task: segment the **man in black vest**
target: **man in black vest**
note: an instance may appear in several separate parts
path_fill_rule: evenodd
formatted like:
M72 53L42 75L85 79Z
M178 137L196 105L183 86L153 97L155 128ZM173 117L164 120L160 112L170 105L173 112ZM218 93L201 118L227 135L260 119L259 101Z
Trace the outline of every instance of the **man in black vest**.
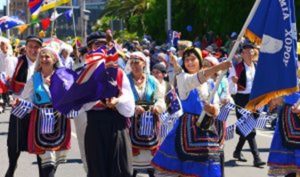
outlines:
M243 59L243 61L236 65L235 69L236 73L236 76L231 77L233 82L233 83L237 84L237 93L234 97L235 104L244 108L249 101L249 98L251 91L255 74L256 69L255 68L255 64L253 61L255 54L254 50L255 46L249 43L245 43L242 47L241 55ZM241 152L246 140L248 141L250 148L254 158L254 166L258 167L261 166L265 165L265 162L264 162L260 159L256 141L255 138L256 134L255 129L247 136L245 137L240 133L238 128L236 133L240 135L238 143L234 152L233 157L241 161L247 162L246 161L248 160L246 160ZM238 119L242 117L242 116L239 112L237 107L236 110L236 115Z
M36 59L43 42L39 37L33 36L28 36L26 39L26 54L18 58L18 63L15 69L11 82L11 91L12 89L14 99L17 99L21 93L26 83L32 76L34 72ZM27 151L27 138L29 123L29 113L22 119L20 119L11 114L10 118L7 143L8 151L9 162L9 166L7 171L5 177L13 177L14 172L17 166L17 161L20 155L21 151Z

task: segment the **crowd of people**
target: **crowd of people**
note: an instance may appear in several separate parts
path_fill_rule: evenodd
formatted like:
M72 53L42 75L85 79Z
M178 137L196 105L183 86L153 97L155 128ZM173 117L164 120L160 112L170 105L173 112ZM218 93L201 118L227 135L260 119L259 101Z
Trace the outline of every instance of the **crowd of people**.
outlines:
M231 34L229 42L223 43L218 36L212 43L203 39L201 43L184 40L179 40L175 47L167 44L159 46L148 38L138 41L125 42L121 45L115 42L110 32L93 32L86 38L86 46L79 47L66 45L57 50L50 46L45 46L42 39L36 36L27 36L25 45L18 54L14 54L9 40L1 40L0 68L1 78L0 86L1 102L1 112L5 111L7 106L15 107L22 99L34 104L34 108L21 119L12 114L10 116L7 144L9 164L5 177L13 177L17 166L17 162L21 152L26 152L37 155L39 177L54 177L59 164L66 160L68 151L71 147L70 141L71 135L70 117L74 120L83 167L88 177L134 177L141 172L146 172L151 177L185 176L202 177L224 177L224 152L226 123L217 119L220 112L220 107L230 102L242 107L248 103L255 74L259 53L259 47L245 39L242 43L232 62L226 60L233 42L236 37L236 33ZM93 57L87 57L101 48L106 54L112 47L118 47L118 59L112 61L106 60L106 69L114 68L117 74L110 76L115 81L118 88L117 94L109 98L98 100L87 99L81 107L78 115L67 116L54 109L54 126L53 131L46 131L43 127L43 119L42 112L44 108L53 108L55 103L53 94L50 88L53 82L52 76L61 68L66 68L80 75L88 67L94 65ZM296 177L299 165L297 159L298 143L294 146L282 142L286 135L277 125L268 162L270 175L283 175L287 177ZM239 140L232 157L240 161L248 161L241 152L246 141L248 141L253 157L253 164L256 168L266 165L260 158L255 137L255 129L246 138L237 130ZM294 94L286 98L279 98L271 101L270 109L280 106L278 124L291 114L297 117L300 109L293 101L299 94ZM221 71L228 71L227 74L221 81L213 100L209 100ZM203 110L205 114L203 121L198 126L197 121ZM241 119L241 114L236 110L236 118ZM96 88L100 81L94 80ZM293 112L282 111L291 108ZM175 110L181 114L174 114ZM172 104L177 101L177 106Z

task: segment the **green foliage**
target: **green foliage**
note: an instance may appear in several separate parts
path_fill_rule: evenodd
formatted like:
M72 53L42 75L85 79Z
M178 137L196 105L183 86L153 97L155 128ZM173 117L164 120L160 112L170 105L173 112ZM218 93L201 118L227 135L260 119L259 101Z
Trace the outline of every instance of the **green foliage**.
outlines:
M180 0L172 0L172 29L183 33L183 38L192 40L197 36L201 38L203 34L207 33L209 31L213 31L217 34L220 34L223 38L227 34L229 34L233 31L239 32L241 29L255 1L256 0L186 0L188 1ZM135 33L141 37L144 33L149 34L159 41L164 42L166 38L167 0L109 0L106 8L103 14L107 17L112 17L124 20L126 29L129 33ZM295 0L297 21L299 30L300 24L300 1ZM190 33L185 29L189 24L193 29Z

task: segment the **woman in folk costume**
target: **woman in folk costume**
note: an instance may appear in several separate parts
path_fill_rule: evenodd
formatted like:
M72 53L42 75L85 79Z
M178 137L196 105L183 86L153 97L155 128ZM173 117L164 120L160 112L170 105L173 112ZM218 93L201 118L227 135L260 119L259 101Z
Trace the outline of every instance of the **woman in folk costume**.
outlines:
M206 80L218 71L227 69L231 66L230 62L225 62L210 68L203 70L202 67L202 57L201 52L198 48L190 47L185 50L183 57L183 72L176 76L176 80L178 88L179 98L181 98L184 115L178 119L173 128L166 138L158 151L152 161L152 165L157 169L164 172L168 176L174 176L213 177L221 177L220 156L220 145L222 138L218 130L215 117L216 118L219 112L218 105L207 103L209 95L208 87ZM198 118L203 110L206 114L199 128L196 124Z
M1 104L3 110L1 111L4 112L5 108L5 106L9 104L10 100L9 98L8 83L11 79L13 76L18 60L17 58L13 56L13 52L12 47L9 40L5 38L0 41L0 50L1 48L0 56L0 92L2 99L3 102Z
M300 94L299 92L288 96L274 99L270 103L270 110L274 109L275 107L279 106L279 115L269 153L268 163L269 169L269 176L276 176L295 177L300 175L300 163L299 159L300 151L300 138L299 134L300 116L300 108L299 104Z
M132 119L132 125L130 131L133 153L133 159L134 177L139 170L147 170L148 174L152 177L154 176L154 170L150 163L159 145L159 122L158 115L164 112L166 107L164 100L164 94L161 89L158 85L158 81L154 77L150 75L145 73L146 58L144 54L140 52L133 52L130 56L129 60L131 68L131 73L128 75L136 104L134 117Z
M45 47L41 49L38 55L34 74L30 80L26 84L20 97L25 100L32 102L36 106L31 113L28 134L28 149L29 153L33 153L38 155L38 162L40 177L54 177L58 164L65 161L67 152L70 147L70 136L71 132L70 127L70 120L53 109L52 105L51 96L49 89L51 76L59 66L59 56L53 49ZM49 111L49 115L42 113L45 111ZM46 120L52 120L50 122ZM48 123L49 126L45 125Z

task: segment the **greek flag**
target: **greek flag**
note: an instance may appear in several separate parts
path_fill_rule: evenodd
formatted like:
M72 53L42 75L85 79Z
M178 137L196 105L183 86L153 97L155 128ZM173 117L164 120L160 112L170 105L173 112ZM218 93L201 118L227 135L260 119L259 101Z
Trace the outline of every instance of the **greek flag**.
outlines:
M160 136L163 140L165 138L171 129L171 123L169 122L164 122L166 123L162 123L161 126Z
M252 130L256 127L256 121L253 117L249 115L250 116L244 116L237 120L236 125L240 131L244 136L245 137L249 135Z
M25 115L31 112L33 108L33 103L29 102L25 100L20 100L18 104L13 108L11 114L12 114L17 117L21 119L25 117Z
M169 116L170 117L168 112L163 112L165 113L160 114L159 118L162 123L167 122L169 120Z
M235 105L230 103L226 103L228 104L222 106L220 110L220 112L218 116L218 120L222 121L226 121L231 110L233 110L235 107Z
M150 136L153 132L154 127L153 122L153 118L154 120L153 114L150 112L145 112L140 118L140 128L139 132L141 136Z
M257 118L256 128L260 128L261 129L265 128L267 123L269 119L269 117L265 114L261 113L258 119Z
M249 116L250 116L251 112L246 109L240 108L238 110L239 113L246 117Z
M230 140L234 138L235 129L235 125L234 124L227 127L226 128L226 134L225 138L226 142L228 140Z
M42 134L49 134L54 133L55 118L54 113L54 109L52 108L41 108L40 110L41 126L41 130L40 130Z
M79 111L72 110L65 116L68 118L75 118L79 115Z

